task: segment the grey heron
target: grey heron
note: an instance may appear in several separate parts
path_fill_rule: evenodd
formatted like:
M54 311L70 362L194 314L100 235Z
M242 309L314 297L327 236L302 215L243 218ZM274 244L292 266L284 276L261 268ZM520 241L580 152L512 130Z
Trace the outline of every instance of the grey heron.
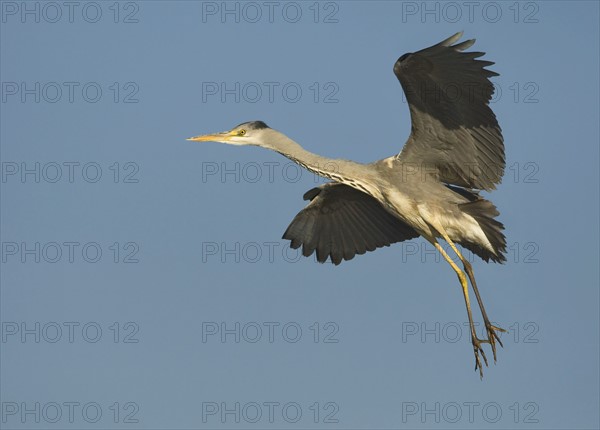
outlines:
M494 89L488 78L499 75L485 68L495 63L478 59L484 52L465 52L476 40L457 41L463 36L460 32L437 44L417 52L404 54L395 62L393 70L407 97L411 119L411 132L400 154L367 164L340 159L331 159L309 152L284 134L269 127L262 121L245 122L228 131L188 138L192 141L212 141L235 145L253 145L276 151L308 170L332 181L312 189L303 195L309 204L295 216L283 236L295 250L301 246L304 257L316 252L318 262L325 262L329 257L334 265L380 247L422 236L438 250L458 276L466 306L475 360L475 370L483 377L482 359L489 366L482 344L489 343L496 363L496 342L502 346L498 332L505 331L490 322L477 286L471 264L457 248L456 243L471 251L485 261L505 262L506 243L502 224L495 219L499 213L494 205L480 195L479 191L493 191L504 175L505 159L503 137L497 120L489 105ZM468 280L473 288L486 328L486 339L477 338L470 304ZM462 270L437 240L445 240L463 265Z

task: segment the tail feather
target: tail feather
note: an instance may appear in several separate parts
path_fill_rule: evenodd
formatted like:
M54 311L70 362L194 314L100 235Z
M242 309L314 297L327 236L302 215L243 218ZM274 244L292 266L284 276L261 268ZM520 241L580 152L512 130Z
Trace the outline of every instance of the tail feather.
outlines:
M477 221L493 248L493 252L479 244L464 241L459 243L464 247L477 255L487 262L491 260L498 263L506 262L505 252L506 254L506 239L502 231L504 228L503 224L494 219L499 213L495 206L489 201L481 198L474 201L464 203L459 205L460 209L465 213L471 216Z

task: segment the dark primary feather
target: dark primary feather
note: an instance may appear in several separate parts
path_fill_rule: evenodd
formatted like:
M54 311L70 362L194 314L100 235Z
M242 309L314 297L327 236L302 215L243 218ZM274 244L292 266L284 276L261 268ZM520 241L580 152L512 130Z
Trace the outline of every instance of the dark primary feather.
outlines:
M498 74L484 68L495 63L476 59L485 54L481 52L461 52L473 45L474 40L469 40L453 45L463 34L459 33L435 45L417 52L403 55L394 65L394 72L401 84L408 100L412 124L411 133L402 151L398 156L401 161L435 168L439 180L446 183L469 188L491 190L500 182L504 172L505 160L503 139L499 125L489 103L494 90L489 78Z
M386 211L376 199L367 194L340 183L328 183L307 191L304 196L304 200L310 200L309 204L297 214L283 235L283 239L291 240L290 246L295 249L302 246L303 256L309 256L316 250L318 262L324 263L329 256L334 264L340 264L342 260L350 260L356 255L398 242L418 237L418 233L409 226Z

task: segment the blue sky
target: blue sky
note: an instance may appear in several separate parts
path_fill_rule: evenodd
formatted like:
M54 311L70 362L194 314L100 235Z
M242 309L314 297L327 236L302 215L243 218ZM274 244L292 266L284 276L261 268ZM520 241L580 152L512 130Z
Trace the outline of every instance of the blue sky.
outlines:
M598 2L427 2L227 2L165 1L55 3L2 1L0 31L2 99L0 104L1 174L1 428L142 428L146 429L251 428L477 428L599 428L599 180ZM475 371L462 296L454 272L422 239L378 250L336 267L298 256L280 237L292 218L304 205L301 194L322 181L268 150L184 141L189 136L228 129L244 121L260 119L321 155L369 162L398 152L410 131L409 111L391 67L400 55L432 45L460 30L496 65L494 108L504 133L508 166L502 184L489 196L499 208L508 240L508 263L499 266L474 259L474 269L490 317L507 330L497 364L485 369L483 382Z

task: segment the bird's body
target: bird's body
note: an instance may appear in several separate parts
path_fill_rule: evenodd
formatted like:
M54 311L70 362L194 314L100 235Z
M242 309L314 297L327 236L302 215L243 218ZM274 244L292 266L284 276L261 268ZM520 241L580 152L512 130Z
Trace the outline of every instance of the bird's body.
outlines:
M189 138L194 141L215 141L237 145L253 145L276 151L310 171L334 181L309 190L303 198L311 201L292 221L282 237L290 240L292 249L302 247L303 255L308 256L315 252L320 263L329 259L336 264L377 248L421 236L432 243L454 269L460 281L467 309L477 367L483 374L479 354L487 361L480 343L490 343L496 360L495 342L501 343L496 331L504 331L490 323L479 294L471 266L454 244L460 244L486 261L503 262L506 245L502 224L495 220L498 212L493 204L479 195L479 190L492 191L502 178L505 165L503 138L496 117L488 105L494 90L488 78L498 75L484 68L494 63L477 59L485 54L478 52L461 52L473 44L474 40L457 43L463 33L458 33L443 41L423 50L401 56L394 65L394 72L401 84L409 102L412 124L410 135L400 154L367 164L339 159L330 159L307 151L289 137L259 121L243 123L226 132ZM488 337L482 340L476 337L469 299L467 277L471 283L484 319ZM439 244L438 239L446 240L463 264L463 272Z
M505 240L495 224L489 225L497 213L477 193L462 188L452 187L438 181L431 167L402 161L400 157L394 156L371 163L365 164L343 159L329 159L307 151L291 139L265 125L265 132L270 134L270 149L278 152L312 172L336 182L331 184L324 184L321 188L344 185L355 189L365 194L364 199L374 198L382 208L414 230L412 237L422 236L430 241L441 236L439 232L434 226L441 225L453 241L464 246L485 260L504 261ZM359 254L365 253L361 248L354 250L347 249L336 251L336 246L331 246L329 254L319 253L318 260L324 262L329 256L334 264L339 264L343 259L348 260ZM294 234L295 223L293 221L283 237L294 241L301 233ZM305 229L305 235L302 239L302 244L311 243L311 229ZM253 130L257 122L250 122L238 126ZM316 249L308 245L304 250L304 255L308 256ZM489 237L485 234L486 229L500 233ZM352 231L346 231L345 235L351 235ZM323 236L322 231L314 236ZM476 216L472 212L477 209Z

